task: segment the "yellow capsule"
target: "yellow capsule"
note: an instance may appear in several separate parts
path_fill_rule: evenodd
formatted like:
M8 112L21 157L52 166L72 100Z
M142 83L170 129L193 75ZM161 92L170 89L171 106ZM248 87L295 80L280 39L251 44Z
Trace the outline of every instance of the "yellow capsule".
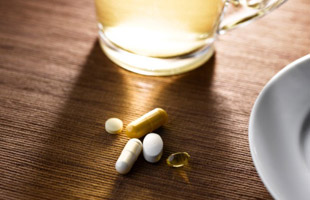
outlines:
M174 153L169 156L166 161L169 166L174 167L181 167L188 164L188 159L189 161L190 155L186 152L176 152L178 153Z
M142 137L146 134L149 133L158 128L167 122L168 118L166 111L160 108L155 108L155 109L145 114L141 117L130 123L126 128L126 133L129 138L138 138Z

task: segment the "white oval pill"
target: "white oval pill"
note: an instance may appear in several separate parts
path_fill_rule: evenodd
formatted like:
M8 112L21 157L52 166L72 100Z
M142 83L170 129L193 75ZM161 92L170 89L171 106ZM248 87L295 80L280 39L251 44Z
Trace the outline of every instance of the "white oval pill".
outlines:
M143 155L146 161L151 162L149 163L154 163L159 161L162 155L163 149L163 141L161 137L158 134L154 133L150 133L146 135L143 141Z
M130 139L125 146L115 165L115 170L121 174L125 174L129 172L140 154L142 150L142 144L140 140L135 138L131 139Z
M112 134L116 134L121 132L123 128L123 124L122 120L121 120L117 118L112 118L108 119L105 123L105 129L108 133Z

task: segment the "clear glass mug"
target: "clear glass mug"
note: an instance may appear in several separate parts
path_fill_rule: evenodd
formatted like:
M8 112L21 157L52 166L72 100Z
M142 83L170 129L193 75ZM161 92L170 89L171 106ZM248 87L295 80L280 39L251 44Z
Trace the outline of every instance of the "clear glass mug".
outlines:
M192 70L200 66L204 63L213 55L214 51L213 43L217 35L221 34L240 25L261 17L278 7L287 0L95 0L98 22L100 43L103 50L110 59L120 66L130 71L145 75L164 76L177 74Z

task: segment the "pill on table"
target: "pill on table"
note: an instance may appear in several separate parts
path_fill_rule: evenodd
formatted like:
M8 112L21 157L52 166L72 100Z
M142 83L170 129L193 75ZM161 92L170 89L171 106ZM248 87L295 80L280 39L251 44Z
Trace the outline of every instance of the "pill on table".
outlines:
M126 133L128 137L133 138L139 138L143 136L148 133L149 133L158 128L167 122L168 118L166 111L160 108L155 108L155 109L145 114L141 117L130 123L126 128Z
M121 120L117 118L112 118L108 119L105 123L105 129L108 133L112 134L116 134L121 132L123 128L123 124L122 120Z
M174 167L178 168L176 167L181 167L188 164L189 158L190 160L190 155L186 152L176 152L178 153L174 153L170 155L169 156L166 161L168 165L169 166Z
M159 161L162 155L163 151L163 141L161 137L158 134L154 133L150 133L146 135L143 141L143 155L146 161L151 162L149 163L154 163Z
M115 168L117 172L121 174L125 174L129 172L140 154L142 150L142 144L140 140L135 138L129 140L122 151L115 165Z

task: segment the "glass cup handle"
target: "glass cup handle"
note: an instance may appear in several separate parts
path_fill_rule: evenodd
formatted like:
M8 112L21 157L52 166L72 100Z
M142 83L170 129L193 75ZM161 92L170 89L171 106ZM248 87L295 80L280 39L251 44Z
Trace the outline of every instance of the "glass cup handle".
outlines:
M226 3L224 11L224 16L222 21L220 24L218 31L219 34L222 34L228 31L252 21L261 17L262 17L277 8L285 2L288 0L227 0Z

